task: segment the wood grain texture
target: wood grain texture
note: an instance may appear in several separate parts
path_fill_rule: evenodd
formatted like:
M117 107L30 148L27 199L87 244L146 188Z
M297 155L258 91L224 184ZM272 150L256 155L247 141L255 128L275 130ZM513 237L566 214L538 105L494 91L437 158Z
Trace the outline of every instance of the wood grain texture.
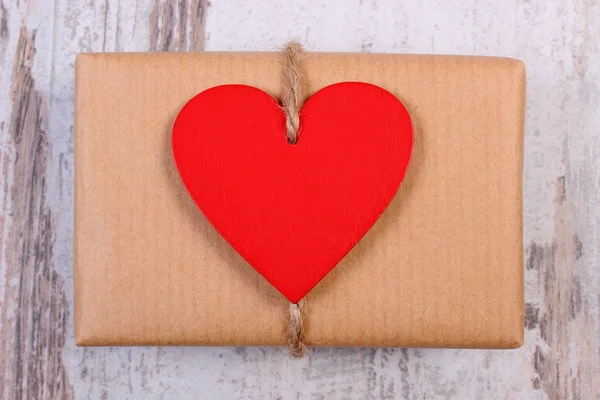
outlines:
M37 90L31 69L35 48L35 33L22 26L19 31L11 79L12 110L8 121L7 138L14 154L5 154L14 160L5 168L13 173L3 203L3 215L8 217L9 224L3 224L4 281L2 316L2 341L0 353L5 355L0 371L2 378L1 393L14 395L15 399L44 398L70 398L70 388L62 359L62 352L67 334L68 305L62 288L63 278L58 275L53 264L53 238L55 230L54 216L46 203L46 175L49 155L47 130L47 102L45 96Z
M348 3L325 1L287 3L274 0L232 0L217 2L173 0L17 1L0 0L0 349L0 398L158 398L162 399L201 398L442 398L597 399L600 392L600 137L598 122L600 115L600 3L593 0L534 0L509 3L489 0L400 2L389 0L365 0ZM527 64L528 92L524 179L524 208L526 256L526 339L523 348L512 351L389 349L319 349L303 360L291 360L281 348L76 348L73 343L71 313L71 259L73 183L73 62L78 51L229 50L272 50L292 37L300 38L310 50L437 53L503 55L520 58Z

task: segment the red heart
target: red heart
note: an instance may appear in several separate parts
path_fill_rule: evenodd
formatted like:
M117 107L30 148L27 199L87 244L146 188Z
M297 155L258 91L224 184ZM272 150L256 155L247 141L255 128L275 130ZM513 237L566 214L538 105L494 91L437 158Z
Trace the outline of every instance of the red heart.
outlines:
M180 112L173 127L172 144L175 160L185 186L205 216L238 253L289 300L295 304L322 279L356 244L372 226L395 195L407 168L412 148L412 129L409 114L401 102L386 90L370 84L355 82L344 82L325 87L310 98L301 109L299 138L296 144L290 145L286 139L284 115L276 100L258 88L242 85L227 85L215 87L202 92L190 100Z

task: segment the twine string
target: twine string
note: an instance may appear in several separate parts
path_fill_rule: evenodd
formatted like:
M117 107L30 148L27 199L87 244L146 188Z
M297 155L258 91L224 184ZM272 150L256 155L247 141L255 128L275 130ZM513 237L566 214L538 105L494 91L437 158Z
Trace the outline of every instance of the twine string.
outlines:
M303 48L300 43L293 41L289 41L285 46L282 53L282 92L281 105L286 118L286 133L287 141L292 145L297 143L300 129L300 122L299 113L302 106L302 100L301 85L302 81L301 70L301 63ZM296 304L290 302L289 311L289 319L287 329L287 340L291 355L297 358L301 358L307 353L307 348L304 342L305 330L304 326L305 308L306 301L303 299Z
M301 358L307 353L307 348L304 342L304 335L305 335L303 323L305 312L305 300L300 300L297 304L290 303L289 312L288 335L288 344L291 355L297 358Z
M282 83L282 106L286 119L286 123L287 139L290 144L296 144L300 130L299 123L299 114L302 104L301 81L301 59L303 51L303 47L296 41L291 41L286 44L283 50Z

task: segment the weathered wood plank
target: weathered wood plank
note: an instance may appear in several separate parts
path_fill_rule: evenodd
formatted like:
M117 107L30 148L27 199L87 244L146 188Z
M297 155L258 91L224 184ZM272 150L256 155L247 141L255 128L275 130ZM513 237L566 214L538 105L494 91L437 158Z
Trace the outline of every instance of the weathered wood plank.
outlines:
M156 5L150 15L149 23L150 29L150 51L200 51L204 49L204 20L208 4L208 0L192 0L186 1L168 0Z
M47 100L43 93L37 90L31 67L35 51L35 33L23 26L15 32L18 36L14 57L11 80L11 96L12 110L8 121L6 138L13 154L5 154L4 160L13 164L2 169L12 172L3 203L3 276L2 321L0 353L4 355L0 370L1 381L0 392L9 398L22 399L53 398L71 398L71 389L62 358L62 352L67 334L68 305L63 288L63 278L57 274L53 266L54 215L46 203L46 177L49 158L49 145L47 133Z
M328 1L286 3L274 0L233 0L208 4L207 0L67 1L0 1L0 330L0 398L279 398L449 398L596 399L600 392L600 132L597 123L600 117L600 3L592 0L561 0L506 3L489 0L400 2L389 0L365 0L340 6ZM73 61L78 51L255 50L275 49L291 37L297 37L313 50L386 51L505 55L524 59L528 70L528 95L524 178L524 208L526 255L526 342L522 349L506 351L391 349L317 349L308 360L291 360L282 349L236 348L75 348L72 338L71 303L71 257L73 182Z

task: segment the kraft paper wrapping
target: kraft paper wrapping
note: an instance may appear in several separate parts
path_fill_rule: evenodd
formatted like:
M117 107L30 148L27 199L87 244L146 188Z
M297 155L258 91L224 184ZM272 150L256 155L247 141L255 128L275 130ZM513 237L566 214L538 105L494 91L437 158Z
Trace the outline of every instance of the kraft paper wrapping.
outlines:
M524 304L522 226L522 181L525 75L523 63L513 59L479 57L309 53L305 62L307 96L330 84L342 81L363 81L378 85L395 94L410 111L415 131L413 156L403 185L382 217L337 267L308 294L307 298L306 343L321 346L367 346L513 348L522 345ZM78 345L284 345L288 302L231 248L203 217L181 182L172 158L170 138L173 121L183 105L200 91L220 84L237 83L255 86L278 98L280 94L280 66L278 53L125 53L117 54L80 54L76 64L74 285L75 338Z

